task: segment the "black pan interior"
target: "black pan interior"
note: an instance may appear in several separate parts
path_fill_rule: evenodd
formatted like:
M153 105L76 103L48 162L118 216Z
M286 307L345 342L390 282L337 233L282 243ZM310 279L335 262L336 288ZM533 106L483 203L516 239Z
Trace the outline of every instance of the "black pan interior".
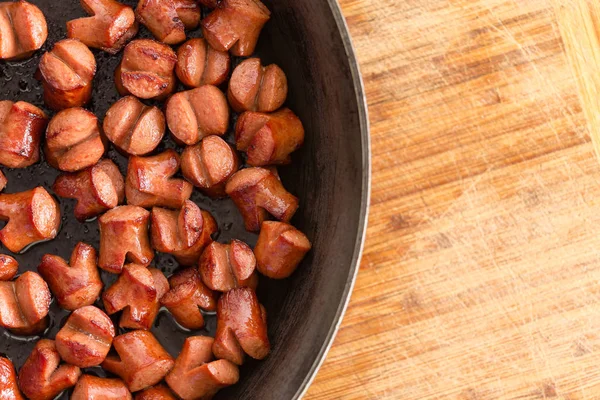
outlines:
M368 185L368 142L365 116L357 77L353 75L353 61L348 54L347 42L335 19L336 13L326 1L273 0L264 2L274 14L261 35L257 53L265 63L278 63L287 74L290 89L287 104L303 121L307 135L304 147L293 156L293 165L279 169L286 188L301 199L301 207L292 222L313 241L314 247L292 278L280 281L261 279L258 294L269 315L269 334L273 348L268 358L261 362L249 361L242 367L240 384L219 393L216 399L292 399L301 393L312 376L335 327L353 279L365 222ZM31 58L22 62L0 62L0 99L28 101L53 115L43 104L41 87L33 77L42 53L50 49L55 42L65 38L65 22L85 15L77 0L29 0L43 11L48 21L49 37L44 47ZM16 257L21 266L20 272L36 270L43 254L52 253L68 259L76 243L82 241L98 247L99 240L97 220L81 224L73 218L73 201L61 199L62 229L55 240L37 245ZM230 200L212 201L195 190L192 200L215 216L219 226L218 240L226 242L236 237L254 246L257 236L244 231L242 218ZM122 55L113 56L94 50L98 66L92 101L88 108L102 120L107 110L119 97L113 82L113 73ZM43 162L19 171L2 168L9 181L6 192L19 192L42 185L49 190L58 172ZM176 356L186 336L192 334L213 335L215 327L215 316L208 316L206 330L190 332L178 327L167 312L161 312L152 331L171 354ZM39 337L25 338L2 332L0 339L0 353L7 355L19 369ZM44 337L53 338L68 315L53 302L51 310L52 322ZM174 258L158 253L154 265L169 275L178 268ZM126 172L127 160L111 148L107 155L120 166L122 173ZM115 276L103 272L103 280L108 286L115 280ZM176 145L168 138L157 151ZM100 369L88 369L88 373L103 375ZM189 32L188 37L201 37L198 31ZM137 1L125 0L126 4L135 7ZM140 36L151 37L143 27ZM66 392L61 398L69 398Z

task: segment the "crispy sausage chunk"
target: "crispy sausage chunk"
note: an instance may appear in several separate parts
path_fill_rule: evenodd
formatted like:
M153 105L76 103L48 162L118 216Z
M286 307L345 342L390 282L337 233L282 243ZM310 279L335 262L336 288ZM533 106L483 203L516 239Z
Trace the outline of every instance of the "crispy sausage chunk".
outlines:
M201 38L195 38L189 40L180 46L177 52L178 61L176 67L176 73L180 81L185 85L189 87L196 88L205 85L219 85L225 81L228 77L230 66L230 59L229 54L225 51L217 51L207 44L205 40Z
M10 168L25 168L39 161L40 157L40 153L39 149L42 136L47 126L49 119L42 110L28 103L19 101L14 103L10 100L0 101L0 164Z
M83 375L78 381L71 396L71 400L131 400L132 396L127 387L121 379L115 379L101 378L90 375Z
M44 92L44 102L52 109L57 111L74 107L81 107L90 101L92 93L92 82L96 72L96 62L93 54L86 45L75 39L66 39L56 43L51 51L44 54L40 61L37 77L41 80Z
M82 222L98 216L104 212L115 207L124 201L124 179L116 165L110 159L102 159L98 163L79 172L75 173L64 173L58 176L53 185L52 189L58 196L77 200L77 204L74 209L75 216L78 221Z
M18 334L29 335L38 333L46 328L51 297L49 289L45 281L35 272L27 271L21 275L14 281L0 281L0 325Z
M104 133L107 137L118 149L127 154L132 155L144 155L153 151L160 143L164 135L166 128L166 123L164 115L161 110L156 107L146 106L136 98L132 96L128 96L121 99L110 108L106 114L103 124Z
M209 311L216 311L216 299L215 294L204 285L196 268L188 268L173 275L169 280L171 288L161 299L162 304L167 307L177 322L184 327L188 329L201 329L204 325L204 319L200 310Z
M181 210L170 210L156 207L152 209L151 220L151 235L153 247L158 251L165 253L173 254L179 263L183 265L195 265L204 249L212 240L211 235L218 231L215 220L209 212L201 209L192 201L186 200Z
M115 330L112 322L108 316L101 310L93 306L86 306L76 310L70 315L65 324L56 336L56 347L62 359L66 362L81 368L85 368L100 365L106 357L110 349L115 334Z
M144 207L151 207L160 206L172 208L181 208L185 202L191 195L193 187L190 183L182 179L172 178L178 172L180 164L180 157L175 150L170 149L155 156L144 157L130 156L126 180L126 196L128 204Z
M104 369L121 377L127 385L131 392L135 392L156 384L160 382L172 368L174 364L172 357L168 354L152 334L147 331L137 330L116 337L112 343L118 355L109 355L102 365Z
M278 177L272 171L262 168L247 168L235 173L228 182L226 186L226 192L232 199L240 211L244 219L246 229L249 231L258 232L262 223L267 218L267 213L284 222L289 222L295 213L298 207L298 198L286 191Z
M18 387L17 378L14 366L12 362L8 359L0 356L0 398L4 400L24 400Z
M300 148L304 141L304 128L299 118L287 107L271 114L252 112L245 112L239 118L236 125L235 136L237 149L247 153L247 161L250 166L262 166L278 164L287 164L291 162L290 154Z
M216 291L225 292L240 287L249 287L256 290L258 282L258 277L255 271L256 267L256 259L251 249L246 243L233 239L230 244L223 244L216 242L211 243L203 252L199 262L199 269L203 282L211 289Z
M286 99L288 90L287 78L281 68L274 64L264 67L259 58L253 58L242 61L234 70L228 88L228 100L233 109L238 112L248 111L273 112L282 106Z
M56 237L60 224L60 209L55 199L42 187L37 188L24 192L9 194L0 194L0 221L8 221L0 231L0 240L12 253L18 253L28 246L37 242L49 240Z
M225 186L228 179L238 170L240 161L237 152L226 142L218 136L212 135L203 139L196 145L186 147L181 156L181 169L185 178L197 187L205 194L214 198L226 197Z
M125 48L122 60L115 72L115 82L118 92L123 96L131 94L142 99L149 99L153 98L164 99L175 90L176 80L174 70L177 59L175 52L167 45L148 39L138 39L130 42Z
M14 60L28 58L45 43L48 35L46 20L41 10L37 6L25 1L22 0L14 2L4 2L0 3L0 59Z
M162 272L154 268L147 268L143 266L135 264L129 264L124 267L123 271L116 282L109 288L104 293L102 297L106 312L110 315L122 310L123 312L119 325L124 328L137 329L150 329L158 313L160 306L160 299L169 289L169 284Z
M172 392L165 386L161 384L156 386L150 387L135 395L135 400L176 400L176 399Z
M96 250L90 245L80 242L75 247L72 253L69 266L64 259L58 256L49 254L44 255L38 269L39 273L46 281L57 299L59 305L66 310L73 311L82 307L92 305L99 296L103 286L96 263Z
M228 360L239 365L243 364L244 353L255 359L263 359L270 353L270 343L267 335L266 314L264 307L260 305L254 291L250 288L236 288L222 295L218 303L217 315L218 319L214 343L212 348L214 355L218 358Z
M270 12L264 4L259 0L223 0L217 7L217 9L210 13L202 22L202 29L203 35L211 46L220 51L225 51L230 50L233 55L238 56L249 56L254 52L258 38L263 27L270 18ZM209 6L214 5L215 1L208 0Z
M225 96L216 86L206 85L192 90L178 93L172 96L167 103L166 108L166 113L167 123L176 141L188 145L193 145L199 142L203 138L210 135L222 135L226 133L229 123L229 110Z
M99 218L100 238L100 246L99 267L109 272L120 273L126 260L139 264L148 265L154 257L154 252L151 247L148 232L148 222L150 213L141 207L131 206L120 206L109 211Z
M19 385L24 395L31 400L51 400L63 391L75 385L81 373L80 369L75 366L67 364L60 364L61 360L54 341L46 339L41 339L36 344L33 350L19 372Z
M183 42L186 38L185 29L195 29L199 24L201 15L200 8L194 0L140 0L136 9L136 13L138 21L147 27L156 39L166 44L175 44Z
M55 168L67 172L75 172L96 164L101 158L105 151L105 146L100 133L100 128L98 120L94 114L82 108L71 108L59 112L51 119L46 132L46 142L44 146L44 150L48 163Z
M272 279L281 279L289 277L296 269L299 264L306 254L311 248L311 244L307 237L300 231L289 224L275 221L263 221L258 240L254 250L257 261L257 267L260 273Z
M213 361L212 346L214 341L211 337L201 336L193 336L187 338L171 372L166 377L166 382L179 397L185 400L210 400L220 389L237 383L239 379L239 371L236 365L226 360Z
M103 50L111 54L115 54L121 50L129 40L130 40L138 33L138 27L133 9L114 0L80 0L81 5L90 16L73 20L67 22L67 37L77 39L89 47Z
M8 255L0 254L0 281L7 281L12 280L17 273L19 265L16 259Z

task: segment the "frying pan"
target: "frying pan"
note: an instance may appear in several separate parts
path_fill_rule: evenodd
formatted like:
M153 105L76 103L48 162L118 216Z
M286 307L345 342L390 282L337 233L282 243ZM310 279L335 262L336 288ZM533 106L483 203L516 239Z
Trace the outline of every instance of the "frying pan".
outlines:
M336 1L290 0L263 0L273 13L261 36L256 53L267 63L276 63L286 72L289 83L288 106L299 115L305 126L306 138L304 147L293 155L293 164L279 169L285 187L301 199L300 208L292 222L309 237L314 246L294 275L286 280L277 281L261 279L257 295L267 309L269 334L272 345L272 353L263 361L248 360L241 369L240 383L219 393L216 399L247 399L276 400L300 398L308 388L332 342L346 307L358 268L365 233L369 196L370 162L368 120L362 83L346 26ZM48 21L49 37L43 48L30 59L20 62L0 62L0 99L23 100L44 108L41 87L33 77L42 53L50 49L55 42L65 37L65 22L85 15L77 0L29 0L43 11ZM73 216L74 201L59 198L62 215L62 225L56 240L36 245L16 257L21 266L19 271L36 270L43 254L52 253L67 259L77 242L83 241L98 248L99 234L97 220L78 223ZM215 216L220 228L218 240L225 242L235 237L254 246L256 235L245 232L240 214L230 200L210 200L196 191L191 199ZM113 73L122 55L113 56L94 50L98 66L92 101L88 108L102 120L108 108L119 98L113 83ZM167 350L176 357L187 335L213 335L216 323L215 315L208 315L205 330L191 332L180 328L166 311L162 310L152 331ZM8 179L7 193L19 192L41 185L49 189L59 173L43 161L22 171L2 168ZM2 332L0 339L0 352L10 358L19 370L39 337L25 338ZM51 324L43 336L53 338L68 315L54 303L51 307ZM168 276L179 267L171 256L158 254L153 263ZM127 160L112 149L106 154L126 172ZM177 146L168 138L156 152ZM117 277L103 272L103 281L109 286ZM104 376L102 370L92 368L84 372ZM198 37L202 34L198 31L189 32L188 37ZM137 1L125 0L127 4L135 7ZM150 37L142 27L140 37ZM66 399L69 394L65 393L59 398Z

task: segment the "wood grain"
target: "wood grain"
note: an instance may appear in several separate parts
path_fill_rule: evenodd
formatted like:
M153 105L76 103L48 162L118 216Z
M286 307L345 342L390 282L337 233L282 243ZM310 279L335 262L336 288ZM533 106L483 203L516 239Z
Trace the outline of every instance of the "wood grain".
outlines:
M577 77L566 56L552 0L341 0L364 76L370 111L373 147L372 205L366 248L353 298L332 350L306 398L310 400L349 399L600 399L600 165L596 159L578 94Z

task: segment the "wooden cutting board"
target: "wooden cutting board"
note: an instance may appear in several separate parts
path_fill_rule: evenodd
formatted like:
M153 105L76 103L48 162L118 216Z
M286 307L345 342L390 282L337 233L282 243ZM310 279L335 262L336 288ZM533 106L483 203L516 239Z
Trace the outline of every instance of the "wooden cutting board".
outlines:
M310 400L339 399L600 399L600 163L595 157L578 93L577 80L568 60L555 9L549 0L341 0L364 76L372 126L373 162L372 204L366 248L352 300L335 344L306 398Z

